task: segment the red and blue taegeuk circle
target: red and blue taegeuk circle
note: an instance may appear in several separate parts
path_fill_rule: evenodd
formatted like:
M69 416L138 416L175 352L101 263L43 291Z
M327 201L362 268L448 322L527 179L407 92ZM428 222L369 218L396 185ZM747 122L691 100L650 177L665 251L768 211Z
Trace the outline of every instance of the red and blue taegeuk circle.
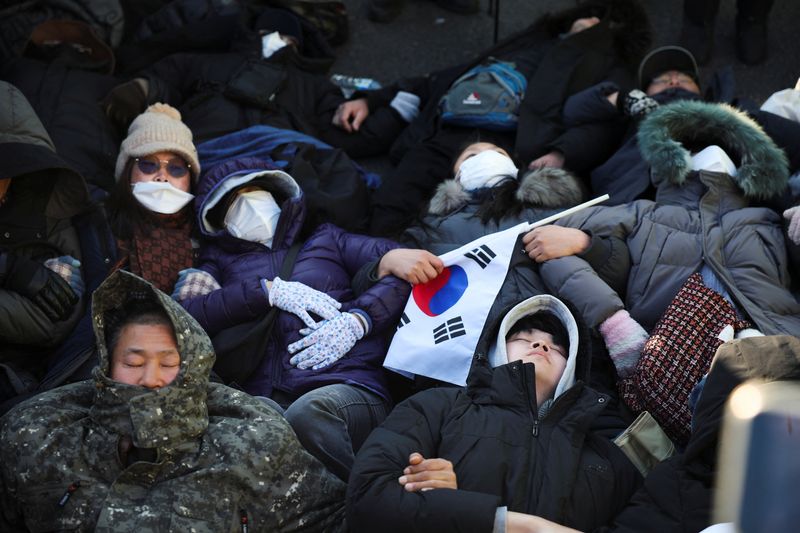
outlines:
M429 316L438 316L454 306L464 294L468 286L468 280L467 275L463 268L457 265L445 268L436 278L424 284L415 285L412 291L413 299L420 310Z

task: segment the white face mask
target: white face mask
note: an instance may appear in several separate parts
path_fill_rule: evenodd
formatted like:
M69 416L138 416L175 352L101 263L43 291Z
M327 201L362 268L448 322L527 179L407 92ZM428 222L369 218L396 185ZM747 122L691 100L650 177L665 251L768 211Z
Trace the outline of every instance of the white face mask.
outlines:
M461 162L456 178L461 184L465 190L473 190L497 185L501 181L507 178L516 179L518 171L511 159L493 150L485 150Z
M239 193L229 208L224 220L225 226L231 235L238 238L271 246L276 227L280 216L281 210L271 194L264 190L254 190L246 192Z
M692 156L692 166L693 170L703 170L726 173L731 176L737 176L737 170L733 162L724 150L720 147L716 145L711 145Z
M280 35L278 31L262 36L262 57L266 59L273 55L277 51L281 49L287 45L287 43Z
M133 185L133 196L148 210L163 214L173 214L179 211L194 199L194 195L176 188L167 182L161 182L151 181L149 182L138 182Z

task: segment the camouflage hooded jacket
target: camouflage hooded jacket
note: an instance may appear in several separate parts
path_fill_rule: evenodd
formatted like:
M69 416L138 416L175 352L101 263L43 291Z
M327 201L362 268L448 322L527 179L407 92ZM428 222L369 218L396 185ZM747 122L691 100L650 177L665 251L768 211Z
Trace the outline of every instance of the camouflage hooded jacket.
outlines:
M276 412L253 397L224 386L209 383L209 374L215 358L210 340L197 323L179 305L140 278L126 272L116 272L94 293L92 316L101 360L91 380L54 389L17 406L0 420L0 531L53 531L57 530L102 531L343 531L344 485L301 447L287 422ZM127 298L154 298L167 312L174 326L182 364L176 379L166 387L151 390L112 381L104 327L106 311L119 307ZM149 450L155 462L137 461L126 467L118 451L121 438L129 439L137 449Z

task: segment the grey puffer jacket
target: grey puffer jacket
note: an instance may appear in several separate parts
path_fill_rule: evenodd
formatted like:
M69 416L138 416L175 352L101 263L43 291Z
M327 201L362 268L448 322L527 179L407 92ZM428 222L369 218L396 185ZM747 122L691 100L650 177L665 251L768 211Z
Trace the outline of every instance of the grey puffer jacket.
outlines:
M16 406L0 420L0 531L245 531L337 531L343 528L344 485L301 447L285 418L264 403L240 391L208 382L215 357L210 339L196 321L168 296L133 274L118 270L93 294L93 321L100 361L93 379L69 385L45 393ZM166 386L155 390L110 380L110 356L106 347L107 314L132 298L150 299L163 307L174 327L181 363L177 378Z
M800 335L800 300L791 291L790 269L780 215L771 209L751 206L752 199L772 197L785 191L788 172L785 156L751 119L727 106L693 103L690 116L667 105L649 115L640 129L640 151L652 167L651 179L657 190L656 202L642 200L616 207L587 209L564 220L567 225L589 229L600 235L617 235L625 238L629 247L632 264L627 290L626 305L632 316L648 330L653 327L689 275L707 265L721 281L737 305L760 331L768 335ZM718 144L740 165L736 177L717 172L689 170L689 152L681 144L691 145L691 135L707 144ZM550 270L547 280L561 297L590 300L594 297L586 291L570 290L570 276ZM723 130L713 128L723 120L729 126Z
M483 221L478 211L487 194L495 193L486 189L467 191L454 179L442 182L431 200L428 213L420 224L411 227L402 234L401 241L409 247L423 248L440 255L455 249L483 236L504 230L526 221L532 223L558 213L583 201L582 188L577 178L570 173L560 169L546 168L525 174L521 179L508 214L499 220ZM557 263L556 271L569 271L579 284L592 287L598 297L589 305L580 306L580 312L591 328L624 306L617 293L623 293L630 265L625 244L616 237L604 238L592 236L590 247L581 254L549 261L543 264ZM499 313L511 305L531 296L549 292L539 273L542 267L530 259L524 252L524 245L518 241L506 278L487 319L487 324L495 322ZM520 211L516 214L512 214L516 207Z

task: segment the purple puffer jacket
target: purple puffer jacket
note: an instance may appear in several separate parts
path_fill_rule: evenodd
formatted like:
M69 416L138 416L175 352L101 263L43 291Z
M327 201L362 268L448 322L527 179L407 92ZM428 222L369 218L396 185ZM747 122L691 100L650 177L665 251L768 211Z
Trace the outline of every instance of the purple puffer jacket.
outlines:
M220 164L204 176L198 186L196 203L200 227L204 238L199 267L212 275L223 287L208 294L183 301L184 306L212 336L222 329L263 316L270 308L267 297L260 285L260 278L272 279L278 275L287 251L298 236L305 214L305 206L301 190L291 176L257 159L243 158ZM368 313L372 321L372 330L354 346L348 354L332 365L319 370L301 370L289 364L288 345L301 338L299 331L305 324L292 313L280 311L263 361L244 388L251 394L269 396L277 389L296 397L324 385L346 383L362 386L390 400L382 364L387 349L386 332L395 327L410 293L411 285L393 276L387 276L358 297L352 292L351 281L356 272L366 263L377 260L388 251L398 247L397 242L348 233L332 224L324 224L315 230L299 251L290 280L300 282L331 296L342 303L341 311L357 308ZM222 228L222 216L217 216L213 208L219 204L225 193L257 177L261 185L272 192L282 209L271 248L234 237Z

